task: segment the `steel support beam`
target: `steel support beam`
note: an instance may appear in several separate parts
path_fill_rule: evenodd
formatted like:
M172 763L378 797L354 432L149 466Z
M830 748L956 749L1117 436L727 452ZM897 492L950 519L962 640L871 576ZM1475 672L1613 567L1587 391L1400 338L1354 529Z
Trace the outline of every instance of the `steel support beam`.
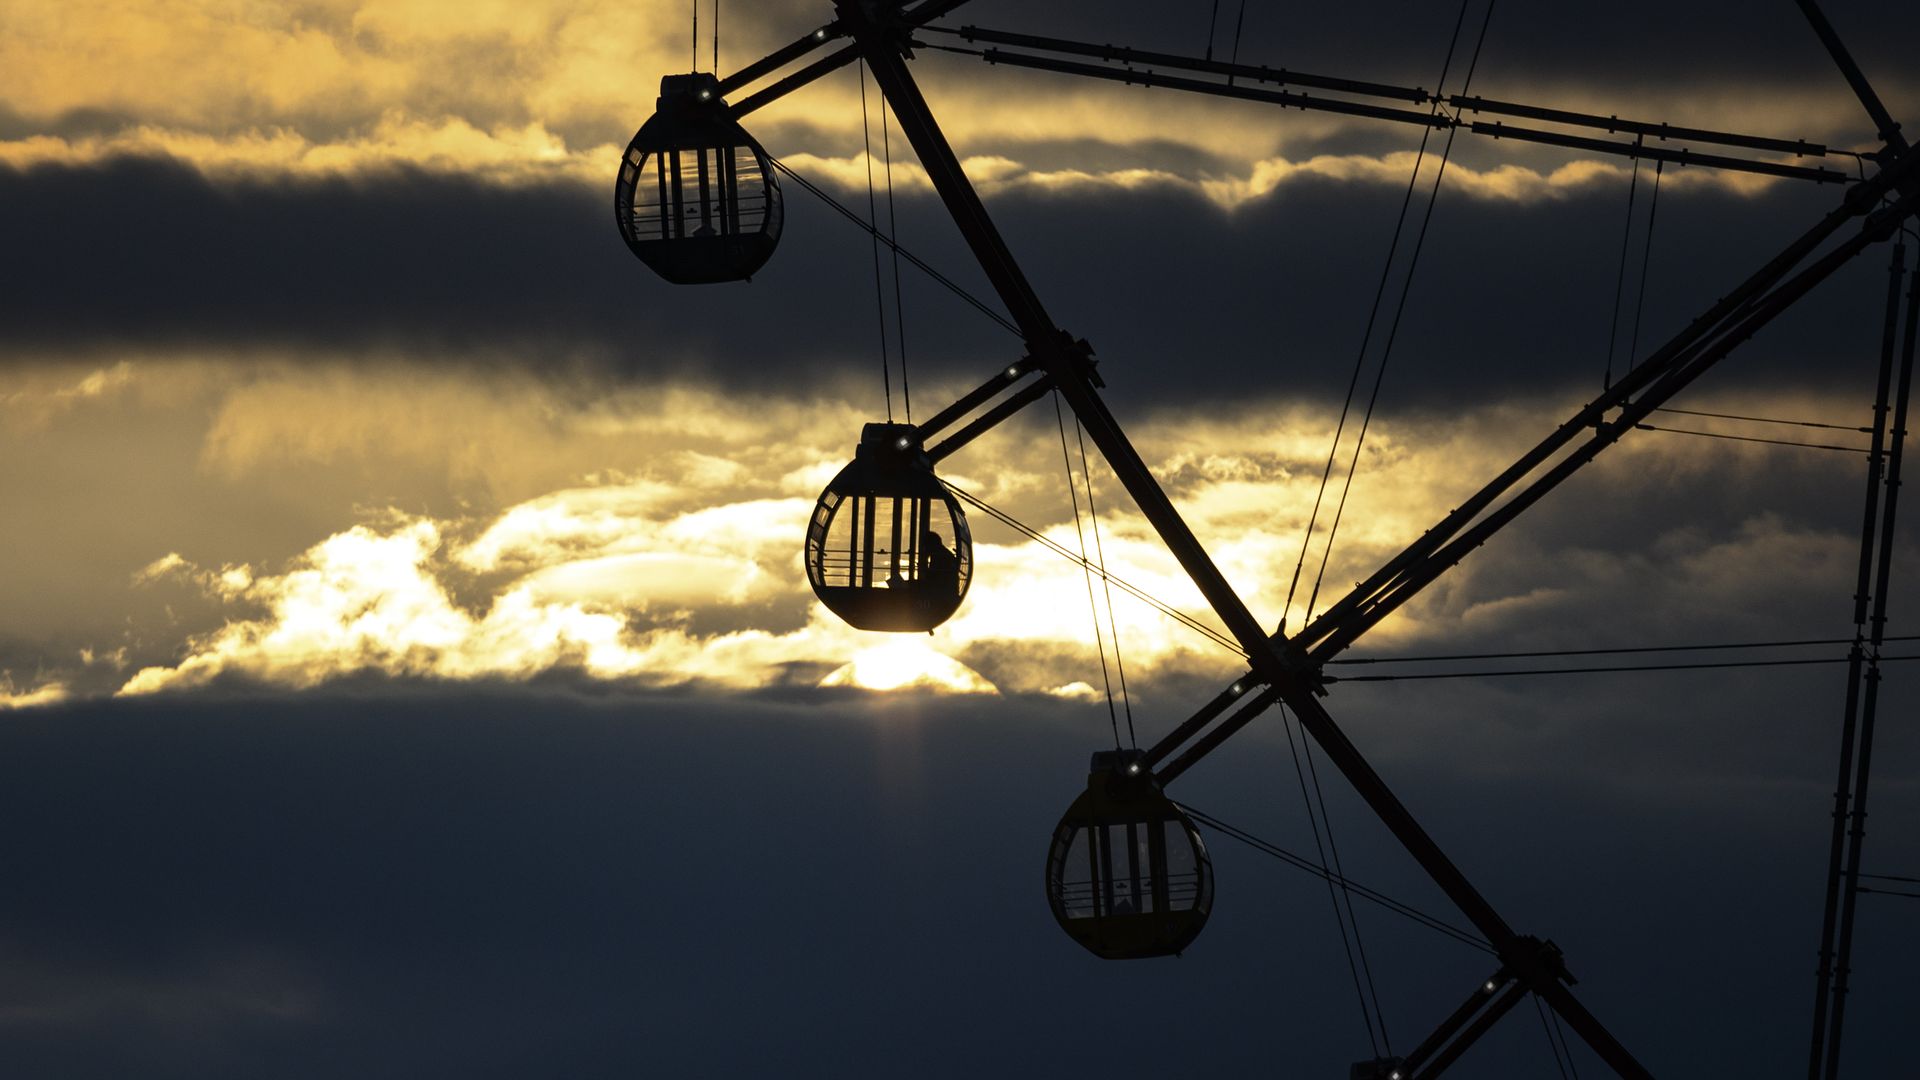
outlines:
M1472 133L1607 154L1627 158L1669 162L1684 166L1704 167L1822 183L1845 183L1853 178L1836 169L1741 159L1718 154L1704 154L1684 148L1672 149L1645 145L1642 141L1620 142L1522 127L1500 122L1474 121L1469 127Z
M1490 1030L1497 1021L1524 999L1529 990L1522 982L1516 980L1505 984L1454 1039L1444 1045L1420 1067L1409 1073L1410 1080L1430 1080L1439 1076L1458 1059L1480 1037Z
M1900 220L1914 213L1914 199L1904 199L1869 217L1867 227L1832 250L1770 294L1721 335L1622 408L1617 420L1599 425L1593 438L1553 465L1545 474L1413 568L1385 595L1329 635L1312 650L1313 659L1321 663L1344 648L1585 465L1665 401L1684 388L1868 246L1886 239Z
M1900 126L1892 117L1839 37L1814 0L1797 0L1798 5L1876 127L1878 138L1898 153L1907 149L1907 142L1900 133Z
M819 28L718 81L716 93L723 96L747 85L798 59L830 40L842 36L842 30L836 21Z
M1043 376L1006 399L937 445L926 450L930 461L936 463L960 449L984 433L1041 398L1054 389L1050 379Z
M1652 138L1664 141L1701 142L1803 156L1826 156L1829 150L1825 145L1801 140L1789 140L1650 122L1513 103L1476 96L1452 95L1447 98L1447 105L1462 111L1485 112Z
M1871 243L1883 240L1916 209L1916 200L1906 198L1869 216L1861 230L1771 293L1751 297L1744 285L1735 293L1748 299L1732 306L1730 327L1711 326L1711 334L1695 337L1691 328L1593 403L1578 412L1543 442L1415 542L1292 640L1295 647L1318 640L1308 653L1314 672L1403 603L1578 471L1658 407L1724 357ZM1499 496L1566 449L1578 433L1594 428L1594 436L1496 509L1490 509ZM1832 216L1748 282L1779 278L1775 264L1837 230L1836 217ZM1170 753L1219 713L1197 715L1152 749L1157 759ZM1849 191L1849 206L1860 206L1859 193L1872 188ZM1206 750L1217 747L1226 737L1209 735ZM1909 154L1902 171L1920 162L1920 154ZM1603 419L1615 406L1621 410L1617 422ZM1835 211L1841 221L1860 209ZM1183 754L1183 770L1197 757ZM1682 339L1691 343L1674 351ZM1727 307L1733 297L1715 307Z
M1139 69L1110 67L988 48L976 53L989 64L1013 66L1149 87L1167 88L1317 111L1326 111L1438 128L1455 126L1446 115L1334 98L1316 97L1303 93L1213 82Z
M1613 442L1636 420L1650 413L1867 244L1884 237L1913 210L1911 199L1873 214L1863 230L1783 287L1781 280L1896 184L1920 171L1920 153L1910 153L1893 167L1849 192L1843 203L1614 385L1559 426L1549 436L1422 535L1293 638L1293 644L1308 650L1316 670L1405 600ZM1221 710L1203 711L1156 744L1148 754L1158 762L1201 731ZM1501 497L1557 458L1564 467L1540 478L1514 496L1525 504L1495 507ZM1575 457L1558 457L1584 433L1596 433ZM1472 526L1469 544L1449 544ZM1606 420L1618 408L1621 421Z
M855 0L840 0L840 13L934 185L980 265L1027 340L1030 355L1041 364L1143 513L1248 655L1254 668L1300 719L1331 760L1416 861L1496 949L1503 963L1532 989L1547 998L1600 1056L1625 1077L1648 1075L1627 1050L1571 997L1555 952L1551 963L1542 955L1541 942L1516 935L1392 793L1319 702L1311 675L1302 670L1302 657L1282 638L1268 636L1216 567L1142 461L1094 389L1086 344L1071 339L1052 322L966 177L905 64L906 26L883 9Z
M1009 366L995 376L966 394L918 426L917 434L922 444L944 429L1007 389L1035 367L1031 361L1023 359Z
M1449 514L1300 632L1295 641L1305 646L1329 637L1404 581L1446 543L1492 507L1499 498L1553 458L1585 432L1598 429L1610 413L1651 392L1751 311L1792 271L1837 234L1849 222L1865 214L1897 183L1920 172L1920 156L1910 155L1848 192L1842 203L1619 380ZM1890 229L1895 222L1884 221L1877 227Z
M1367 96L1383 97L1421 104L1431 101L1433 96L1423 89L1271 68L1261 65L1239 64L1111 45L1097 45L1059 38L993 30L969 25L950 32L968 42L984 42L1065 54L1087 56L1106 61L1153 64L1157 66L1222 75L1276 85L1305 86Z
M1524 117L1563 125L1806 156L1826 156L1828 148L1818 143L1678 126L1456 95L1446 99L1454 114L1435 109L1428 111L1237 84L1235 78L1276 86L1307 86L1359 96L1421 105L1437 100L1423 89L1217 61L1139 49L965 26L957 30L929 27L965 40L1033 50L1013 53L1001 48L970 49L938 45L926 47L977 57L985 62L1150 87L1156 87L1439 128L1464 128L1478 134L1613 155L1802 180L1843 183L1852 178L1834 169L1700 153L1689 149L1645 146L1643 141L1619 142L1485 121L1467 122L1458 114L1469 111ZM1225 83L1169 74L1144 67L1110 66L1114 62L1227 76ZM1059 58L1063 56L1092 57L1108 63L1089 63Z
M805 55L826 42L845 36L846 30L841 21L835 20L718 81L718 94L723 95L741 88ZM847 47L779 80L729 108L729 115L738 119L856 60L860 56L857 48ZM919 26L944 15L964 4L967 0L926 0L909 10L898 0L885 5L889 16L908 26Z
M1856 634L1849 658L1822 925L1820 956L1808 1068L1810 1080L1838 1077L1852 949L1855 906L1865 830L1866 804L1880 677L1878 661L1884 633L1907 412L1910 395L1916 331L1920 331L1920 274L1907 278L1904 244L1896 244L1889 273L1872 439L1865 496L1854 610ZM1902 329L1900 319L1902 280L1906 280L1904 347L1897 350ZM1899 357L1897 390L1893 389L1896 350Z
M1445 1046L1458 1035L1474 1017L1485 1009L1502 987L1511 983L1511 977L1502 969L1491 975L1458 1007L1419 1044L1403 1058L1400 1071L1407 1076L1413 1076Z

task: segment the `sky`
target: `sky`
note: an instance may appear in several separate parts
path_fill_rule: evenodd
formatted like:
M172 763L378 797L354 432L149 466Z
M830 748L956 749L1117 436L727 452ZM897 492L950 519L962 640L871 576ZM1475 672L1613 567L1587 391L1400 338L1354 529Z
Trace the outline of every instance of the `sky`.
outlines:
M0 1048L30 1076L1023 1075L1122 1068L1191 1076L1332 1075L1372 1053L1324 885L1215 833L1217 915L1181 959L1102 963L1058 932L1039 888L1046 842L1096 750L1164 734L1245 667L1241 659L986 515L973 515L975 582L959 614L928 636L853 631L814 601L800 562L806 517L870 420L926 416L1022 356L1020 340L908 265L898 285L862 231L791 182L781 248L749 284L671 287L627 253L607 212L616 161L669 73L713 67L713 10L669 3L14 1L0 19L0 363L0 834L15 866L0 894ZM1050 314L1094 347L1106 398L1156 477L1261 623L1293 626L1326 607L1836 204L1839 187L1685 168L1652 166L1463 133L1448 153L1401 125L1010 69L923 48L910 68ZM1656 1074L1771 1073L1805 1055L1844 676L1831 644L1770 668L1333 684L1327 709L1508 922L1563 946L1583 999ZM1359 642L1355 658L1848 638L1888 251L1861 257L1672 404L1817 428L1667 413L1655 426L1853 448L1849 451L1636 431ZM1792 3L1469 4L1459 53L1445 65L1458 8L1368 2L1318 7L976 1L944 20L1458 92L1483 17L1469 91L1485 97L1873 150L1873 130ZM1192 618L1219 625L1109 470L1045 399L940 464L940 476ZM874 90L849 67L746 118L767 150L991 307L991 293ZM1273 711L1168 789L1177 799L1295 851L1314 849L1287 718ZM1404 1053L1490 970L1485 956L1364 905L1359 917L1390 1046ZM1862 895L1846 1044L1851 1069L1901 1063L1920 937L1911 900ZM1907 666L1885 665L1865 869L1920 878L1920 751ZM1318 772L1348 875L1456 922L1444 900L1322 759ZM1897 118L1920 111L1912 5L1834 0L1826 9ZM828 4L783 0L719 10L719 70L730 71L828 20ZM1462 1062L1462 1076L1550 1076L1549 1037L1525 1004ZM1904 528L1893 548L1889 635L1905 635L1917 554ZM1339 417L1359 357L1361 404L1384 366L1363 446ZM1314 507L1334 448L1330 502L1348 492L1334 541Z

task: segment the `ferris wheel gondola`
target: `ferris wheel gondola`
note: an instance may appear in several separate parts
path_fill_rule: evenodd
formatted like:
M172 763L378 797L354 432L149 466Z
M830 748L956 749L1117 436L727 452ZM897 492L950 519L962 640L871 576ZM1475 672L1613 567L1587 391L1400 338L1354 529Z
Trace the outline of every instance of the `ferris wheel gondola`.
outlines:
M912 424L867 423L855 457L823 490L810 520L805 543L806 569L814 592L829 609L856 628L875 631L928 632L949 618L963 601L972 579L972 541L966 518L955 498L940 482Z
M626 148L616 182L615 219L630 250L665 280L679 285L747 280L765 264L777 245L784 224L780 189L765 151L730 115L712 73L663 76L655 114L643 124Z
M1102 959L1136 959L1179 954L1199 935L1211 912L1213 893L1212 861L1193 823L1161 790L1152 773L1141 766L1141 750L1095 752L1085 790L1072 803L1055 830L1047 859L1046 884L1050 907L1064 932Z

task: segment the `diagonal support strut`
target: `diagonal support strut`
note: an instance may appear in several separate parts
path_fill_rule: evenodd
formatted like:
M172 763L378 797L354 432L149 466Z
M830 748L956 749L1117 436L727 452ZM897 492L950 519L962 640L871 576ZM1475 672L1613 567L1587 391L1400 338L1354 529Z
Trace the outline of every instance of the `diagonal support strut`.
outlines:
M1614 442L1640 418L1684 387L1871 243L1884 239L1915 212L1920 195L1920 161L1812 0L1798 2L1873 120L1888 147L1874 156L1882 171L1852 189L1843 204L1609 391L1292 639L1262 629L1180 516L1097 393L1090 347L1056 327L995 228L907 69L912 30L960 6L965 0L838 0L836 20L725 80L730 90L772 73L830 40L851 37L854 41L739 103L733 114L749 112L857 59L866 61L971 250L1019 327L1029 355L1005 374L1009 382L1032 371L1042 377L946 439L943 457L1049 389L1061 393L1142 511L1248 656L1252 669L1147 753L1154 766L1236 704L1241 707L1185 754L1158 771L1169 781L1275 701L1291 707L1356 791L1442 890L1493 944L1511 981L1470 1023L1465 1021L1419 1072L1433 1076L1526 992L1537 993L1622 1076L1645 1076L1646 1071L1567 988L1571 981L1553 944L1515 933L1415 821L1321 705L1321 665ZM928 434L954 422L1008 385L996 379L923 426ZM1866 216L1865 226L1793 276L1787 277L1852 219ZM1548 470L1496 507L1499 497L1544 467ZM1454 100L1455 107L1497 106L1523 115L1519 106ZM1869 214L1868 210L1896 189L1906 197ZM1340 88L1365 94L1380 89L1370 85ZM1593 433L1583 445L1567 450L1584 431ZM1594 118L1549 117L1570 124Z
M1126 489L1250 658L1260 676L1295 713L1356 790L1427 873L1494 946L1504 965L1557 1009L1581 1037L1624 1077L1649 1075L1618 1040L1570 994L1556 949L1549 958L1542 942L1516 934L1422 828L1327 713L1316 695L1318 687L1300 652L1283 638L1268 636L1198 542L1095 391L1085 344L1072 339L1054 324L986 212L906 67L907 27L893 10L852 0L840 0L840 14L961 233L1027 340L1028 349L1072 408Z

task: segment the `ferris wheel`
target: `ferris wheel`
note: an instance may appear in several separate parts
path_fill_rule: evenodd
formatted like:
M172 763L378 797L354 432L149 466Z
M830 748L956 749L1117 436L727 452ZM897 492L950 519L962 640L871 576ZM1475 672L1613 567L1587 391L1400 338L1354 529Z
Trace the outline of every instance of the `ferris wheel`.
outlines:
M810 187L744 130L742 117L841 68L864 64L1005 311L987 312L1020 335L1024 351L925 421L867 423L852 459L823 490L803 531L804 569L818 600L852 627L878 632L927 633L959 611L976 574L967 508L993 510L939 478L941 461L1049 394L1063 403L1227 631L1220 640L1243 658L1216 694L1146 748L1100 750L1046 846L1045 901L1066 936L1106 960L1179 955L1204 930L1215 899L1214 869L1198 825L1230 828L1173 800L1168 786L1270 707L1285 708L1466 921L1492 962L1413 1050L1356 1063L1352 1077L1403 1080L1439 1076L1516 1005L1534 996L1622 1077L1651 1074L1575 994L1568 961L1552 941L1516 932L1424 829L1334 720L1327 664L1630 431L1856 256L1895 237L1920 208L1920 159L1813 0L1797 4L1866 112L1880 148L1853 157L1851 172L1824 161L1847 153L1817 143L1567 111L1470 95L1472 61L1454 93L1419 88L944 22L965 0L839 0L828 23L727 76L697 72L663 76L656 110L624 150L614 190L615 221L629 250L663 279L680 285L746 281L774 257L784 229L783 177ZM911 69L917 52L955 53L997 65L1414 126L1451 144L1459 133L1606 154L1662 168L1718 169L1839 188L1833 208L1771 259L1618 378L1609 370L1606 388L1372 574L1291 633L1261 626L1176 508L1105 403L1091 345L1056 325L949 144ZM1880 375L1850 686L1878 661L1919 304L1896 240ZM1874 675L1865 702L1848 699L1808 1074L1815 1079L1837 1075L1872 734ZM878 224L847 215L917 265Z

